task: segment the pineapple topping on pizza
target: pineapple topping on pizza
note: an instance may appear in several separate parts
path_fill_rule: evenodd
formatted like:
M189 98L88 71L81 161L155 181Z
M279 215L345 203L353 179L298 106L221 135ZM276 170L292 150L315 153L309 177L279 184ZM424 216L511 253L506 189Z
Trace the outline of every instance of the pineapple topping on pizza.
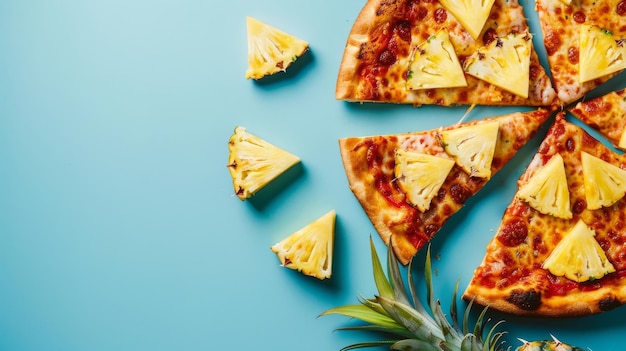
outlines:
M563 159L559 154L555 154L546 164L539 168L527 182L521 185L517 193L517 197L523 201L527 202L533 208L542 213L566 219L572 218L572 213L570 209L570 201L568 185Z
M534 49L523 9L517 0L439 0L431 1L395 0L368 0L359 14L348 36L337 79L336 98L342 100L398 103L415 105L432 104L447 106L452 105L488 105L551 106L557 97L549 78L541 64Z
M621 72L626 68L626 27L624 23L626 16L626 6L624 1L607 0L582 0L570 1L548 0L536 0L535 7L537 12L548 63L552 77L553 84L562 105L567 105L581 98L588 92L604 83Z
M407 88L412 90L423 89L460 87L467 86L467 82L462 68L446 30L442 29L415 48L407 75Z
M465 60L464 69L467 73L475 77L483 80L523 98L528 98L529 82L530 60L532 47L530 34L526 32L522 34L512 33L506 36L497 38L486 46L479 49Z
M491 11L495 0L440 0L440 3L458 20L475 40L479 37Z
M587 82L626 69L626 38L616 40L611 31L595 25L582 25L580 28L580 68L579 79L581 83Z
M403 264L407 264L417 251L435 235L450 217L460 210L467 200L481 189L495 173L499 171L536 132L551 114L551 110L540 109L533 111L515 113L468 122L421 132L363 137L347 137L339 140L340 152L350 188L384 242L390 246Z
M606 311L626 303L626 233L621 229L626 227L626 169L626 156L613 152L579 126L566 121L564 112L560 112L520 180L518 192L506 209L496 234L488 244L484 258L476 269L463 297L494 309L513 314L558 317L582 316Z

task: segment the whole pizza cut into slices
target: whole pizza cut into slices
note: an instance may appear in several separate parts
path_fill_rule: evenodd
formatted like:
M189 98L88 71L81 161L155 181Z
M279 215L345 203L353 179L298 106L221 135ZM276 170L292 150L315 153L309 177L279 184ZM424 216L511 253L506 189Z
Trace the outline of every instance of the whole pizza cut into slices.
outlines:
M589 100L581 101L569 109L569 112L586 124L600 132L609 141L616 147L626 151L626 88L621 90L610 92L604 95Z
M402 134L343 138L339 140L340 152L350 188L385 243L390 246L403 264L407 264L420 248L434 236L451 216L461 209L467 200L481 189L495 173L499 171L538 130L551 114L551 110L540 108L536 110L482 119L426 131Z
M349 34L339 70L336 88L336 98L340 100L382 102L419 105L425 104L450 105L507 105L548 106L555 102L556 95L549 78L538 59L522 8L516 0L465 1L451 0L368 0L355 21Z
M607 81L621 72L626 68L626 0L537 0L535 5L537 11L548 61L553 80L554 87L561 102L565 105L575 101L591 90Z
M475 272L462 298L511 314L553 317L568 317L589 315L607 311L626 303L626 180L626 156L613 152L579 126L567 121L561 111L518 183L518 191L504 213L501 224L492 240L488 243L484 257Z

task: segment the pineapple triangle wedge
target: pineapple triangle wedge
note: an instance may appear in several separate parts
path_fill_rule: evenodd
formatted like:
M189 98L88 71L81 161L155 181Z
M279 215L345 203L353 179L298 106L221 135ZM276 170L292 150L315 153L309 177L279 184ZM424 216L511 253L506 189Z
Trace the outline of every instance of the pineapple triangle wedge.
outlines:
M295 232L270 248L272 251L277 254L282 266L296 270L306 275L314 277L322 280L331 277L332 269L333 247L336 215L336 211L332 210L309 224L303 228Z
M576 224L560 241L544 262L542 266L556 276L564 276L569 279L579 282L583 282L592 279L598 279L609 273L615 272L615 269L608 259L605 253L595 238L595 232L585 223L580 219Z
M626 38L618 39L608 30L600 28L599 26L585 24L580 26L579 82L583 83L626 69Z
M241 200L245 200L253 195L291 167L300 162L300 158L250 133L243 127L237 126L228 143L229 152L228 168L232 177L235 193Z
M626 195L626 171L595 156L581 152L585 194L588 209L593 210L611 206Z
M572 218L572 213L570 207L570 197L566 174L563 159L560 154L556 154L526 182L528 183L521 185L517 193L517 197L521 200L526 202L532 207L541 213L551 215L559 218L568 219Z
M246 72L246 79L259 79L285 70L309 49L309 43L303 40L260 21L252 17L246 17L247 25L248 59L248 68Z
M395 159L396 165L394 170L396 178L401 189L406 194L408 202L423 212L429 209L431 201L437 194L446 179L447 175L455 164L454 160L442 157L400 149L396 149L395 154Z
M532 47L532 36L527 32L523 33L513 33L495 39L486 46L480 48L466 59L464 65L464 71L473 76L509 92L524 98L528 98L530 75L530 59Z
M407 88L412 90L438 88L442 88L463 87L468 85L463 70L453 46L450 41L448 33L444 28L417 46L412 56L407 79Z
M440 0L440 2L444 8L453 14L455 18L459 21L466 30L474 39L478 38L489 16L495 0Z
M499 125L499 121L488 121L488 122L462 127L441 132L441 138L445 148L446 152L455 158L457 164L467 173L471 176L481 178L490 179L491 175L491 166L498 137Z

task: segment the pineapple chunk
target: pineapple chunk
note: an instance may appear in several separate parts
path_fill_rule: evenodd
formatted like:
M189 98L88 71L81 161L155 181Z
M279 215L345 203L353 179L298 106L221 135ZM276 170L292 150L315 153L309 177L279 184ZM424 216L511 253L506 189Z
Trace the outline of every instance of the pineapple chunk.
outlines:
M242 200L249 198L262 188L294 165L300 162L300 158L246 131L245 127L237 126L233 134L229 140L229 152L228 168L233 179L233 183L236 195Z
M416 152L408 151L401 149L396 149L395 154L395 161L396 165L394 171L400 187L402 191L406 194L408 202L423 212L429 209L431 201L437 194L455 163L452 159Z
M566 174L563 159L560 154L556 154L541 168L533 175L528 182L521 186L516 196L523 201L527 202L533 208L542 213L565 219L572 219L572 213L570 207L570 197Z
M439 88L462 87L467 85L464 73L448 34L446 30L442 29L422 43L415 49L409 71L407 82L408 89L416 90L421 89Z
M299 271L304 274L310 276L315 277L321 280L331 277L332 269L333 248L336 214L335 210L331 210L323 216L312 222L303 228L295 232L270 248L272 251L277 254L282 266Z
M498 137L499 125L499 121L489 121L455 129L447 130L441 132L442 141L447 152L455 158L457 164L467 173L471 176L489 179L491 175L491 166Z
M576 224L560 241L544 262L542 266L556 276L564 276L569 279L579 282L583 282L593 279L601 279L604 275L615 272L615 268L608 259L604 251L594 237L596 233L580 219Z
M584 186L587 205L588 209L593 210L612 205L621 199L626 193L626 171L595 156L582 151L582 166L584 181Z
M582 83L614 73L626 69L626 39L617 40L609 30L603 29L595 25L583 24L580 29L580 40L579 81Z
M248 64L248 68L246 72L246 79L259 79L272 74L285 70L294 62L308 50L309 46L308 42L273 27L254 18L247 16Z
M469 74L523 98L528 98L530 75L530 59L532 44L531 35L527 33L518 34L512 33L504 37L497 38L486 46L480 48L466 59L464 66L464 70Z
M488 18L495 0L440 0L440 2L445 9L454 15L454 16L474 39L478 38Z

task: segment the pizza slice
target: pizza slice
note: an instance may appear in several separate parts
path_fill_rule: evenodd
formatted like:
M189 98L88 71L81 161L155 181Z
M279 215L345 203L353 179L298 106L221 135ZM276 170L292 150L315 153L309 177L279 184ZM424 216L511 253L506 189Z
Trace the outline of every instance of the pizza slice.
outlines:
M565 105L576 101L586 93L597 87L623 71L626 67L626 3L622 1L606 0L581 0L568 2L560 0L537 0L535 6L543 36L547 59L553 80L554 87L561 102Z
M482 119L426 131L392 135L343 138L339 140L340 152L350 188L385 243L390 246L403 264L407 264L420 248L432 238L452 215L461 209L468 199L479 191L516 153L538 130L551 114L551 110L541 109Z
M420 105L424 104L449 105L507 105L548 106L555 102L556 95L549 78L539 61L522 8L517 0L462 1L452 0L417 1L411 0L368 0L356 19L348 36L337 79L336 98L340 100L379 102Z
M626 155L616 154L580 127L566 120L564 112L560 112L519 181L519 189L504 213L497 232L487 246L485 256L477 268L463 295L464 299L504 312L519 315L558 317L584 316L609 310L626 303L626 198Z
M580 101L570 108L569 112L586 124L600 132L609 141L616 147L626 151L626 88L621 90L610 92L604 95L585 101Z

